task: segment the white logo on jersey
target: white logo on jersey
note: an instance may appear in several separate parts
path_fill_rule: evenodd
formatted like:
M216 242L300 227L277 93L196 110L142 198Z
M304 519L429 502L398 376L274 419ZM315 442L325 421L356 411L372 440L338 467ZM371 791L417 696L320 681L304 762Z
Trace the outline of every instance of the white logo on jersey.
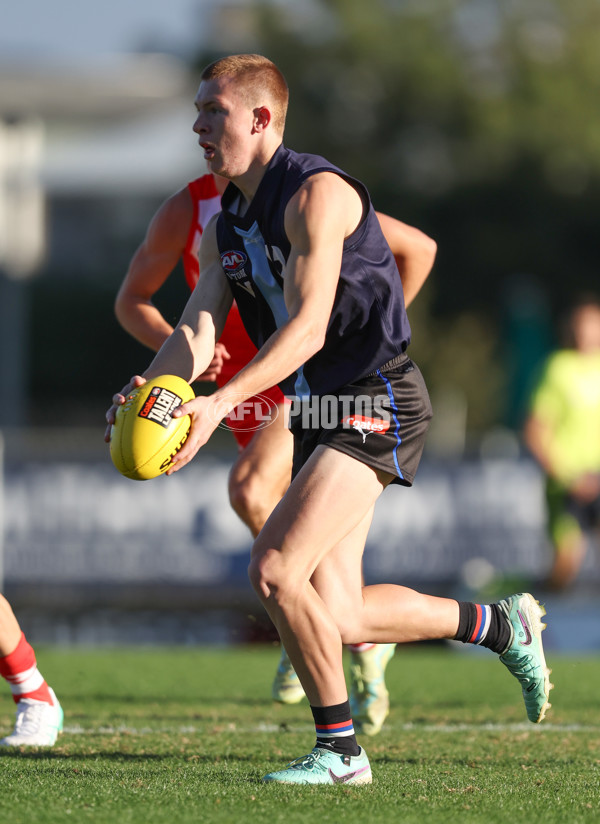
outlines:
M223 268L227 277L238 285L254 297L256 297L251 281L245 271L244 267L248 260L247 254L237 250L231 250L221 254L221 259Z
M249 293L252 297L256 297L252 284L249 280L245 282L243 281L237 281L237 285L239 286Z

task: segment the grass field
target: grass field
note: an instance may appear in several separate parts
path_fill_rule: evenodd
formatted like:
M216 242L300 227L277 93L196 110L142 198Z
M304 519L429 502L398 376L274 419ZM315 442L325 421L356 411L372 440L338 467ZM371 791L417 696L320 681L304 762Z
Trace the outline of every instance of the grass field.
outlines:
M310 750L315 737L307 702L291 708L274 705L269 698L270 682L279 653L271 647L258 646L236 649L37 649L40 667L65 707L65 731L53 750L0 751L0 821L15 824L82 822L186 824L190 822L436 822L536 822L568 824L600 821L600 658L548 657L556 687L547 721L538 727L526 722L518 684L491 654L465 654L441 647L405 648L397 652L387 671L394 706L385 729L375 739L363 739L373 767L374 784L364 787L290 787L260 784L261 775ZM10 730L15 708L6 688L0 700L0 731Z

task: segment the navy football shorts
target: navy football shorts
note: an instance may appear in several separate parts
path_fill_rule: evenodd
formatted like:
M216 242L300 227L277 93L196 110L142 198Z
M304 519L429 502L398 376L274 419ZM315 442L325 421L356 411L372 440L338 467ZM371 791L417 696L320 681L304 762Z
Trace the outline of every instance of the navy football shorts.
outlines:
M412 485L421 456L432 411L428 393L420 370L406 355L402 355L359 381L345 386L334 394L292 401L290 420L290 428L294 437L294 457L292 477L296 475L318 445L325 445L347 454L375 469L384 471L395 476L392 482L407 486Z

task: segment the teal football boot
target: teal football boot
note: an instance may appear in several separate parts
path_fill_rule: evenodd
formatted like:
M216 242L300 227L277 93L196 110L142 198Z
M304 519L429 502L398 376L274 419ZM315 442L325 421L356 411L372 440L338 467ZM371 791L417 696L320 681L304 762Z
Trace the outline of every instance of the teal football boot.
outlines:
M352 719L356 733L373 736L379 733L389 712L389 694L384 680L386 667L394 654L396 644L376 644L370 649L363 652L351 652L350 679L350 687L349 696Z
M550 706L549 693L553 686L549 680L551 670L546 666L541 635L546 626L541 620L546 611L530 593L519 593L499 601L498 605L506 616L511 627L511 640L507 648L500 656L501 661L520 682L528 718L533 723L541 722Z
M304 690L284 647L282 645L280 660L272 686L271 692L273 700L285 704L291 705L296 704L301 701L305 694Z
M294 760L285 769L265 775L262 781L289 784L326 784L331 785L338 784L353 785L370 784L372 780L372 775L368 757L362 747L358 756L352 756L335 753L325 748L315 747L309 754Z

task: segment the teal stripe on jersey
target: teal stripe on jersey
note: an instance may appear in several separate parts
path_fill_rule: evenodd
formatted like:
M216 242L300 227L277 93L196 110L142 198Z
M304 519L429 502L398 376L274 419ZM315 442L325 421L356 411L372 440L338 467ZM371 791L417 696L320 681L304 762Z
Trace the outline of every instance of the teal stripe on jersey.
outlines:
M252 265L252 278L271 309L276 325L278 329L289 320L289 314L286 307L282 289L272 273L266 253L266 244L257 224L256 220L247 231L235 226L235 232L242 238L244 246ZM297 372L297 378L294 386L295 394L298 398L310 397L310 390L301 365Z

